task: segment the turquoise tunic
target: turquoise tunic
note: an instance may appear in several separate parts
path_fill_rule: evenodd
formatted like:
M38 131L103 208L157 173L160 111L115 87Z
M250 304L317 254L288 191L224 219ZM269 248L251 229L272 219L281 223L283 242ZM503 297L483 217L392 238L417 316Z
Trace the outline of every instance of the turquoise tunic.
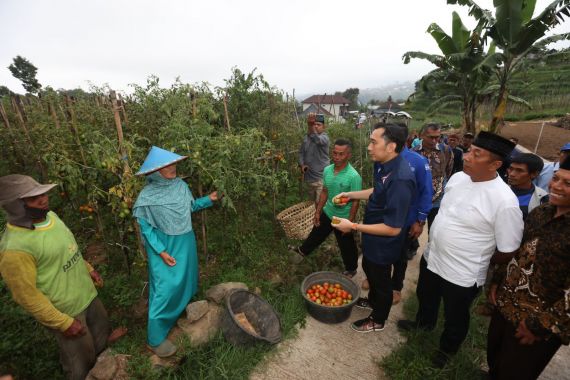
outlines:
M137 218L144 240L145 246L148 256L149 285L148 344L153 347L160 345L165 339L178 318L198 289L198 264L195 235L193 230L181 235L168 235L152 226L142 218ZM209 197L205 196L194 201L192 205L192 212L212 206L212 202ZM176 259L176 265L171 267L164 263L159 254L164 251Z

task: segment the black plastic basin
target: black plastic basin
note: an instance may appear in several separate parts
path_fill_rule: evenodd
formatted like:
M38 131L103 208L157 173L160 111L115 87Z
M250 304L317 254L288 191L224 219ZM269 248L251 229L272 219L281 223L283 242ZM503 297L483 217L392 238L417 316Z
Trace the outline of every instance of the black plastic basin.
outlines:
M333 272L324 271L313 273L306 277L302 282L300 290L309 314L314 318L322 322L331 324L343 322L349 318L352 309L360 295L360 287L351 279L339 273ZM353 296L352 301L346 305L338 306L326 306L317 304L308 299L306 295L308 289L317 284L321 284L324 282L333 283L338 283Z

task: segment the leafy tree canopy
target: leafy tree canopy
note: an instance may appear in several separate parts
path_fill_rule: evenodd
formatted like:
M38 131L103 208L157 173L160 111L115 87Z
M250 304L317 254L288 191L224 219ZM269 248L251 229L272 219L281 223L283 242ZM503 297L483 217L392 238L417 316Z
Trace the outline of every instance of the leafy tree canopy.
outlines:
M22 82L22 85L27 92L32 93L38 93L42 86L38 81L36 77L37 73L37 68L29 61L25 58L18 55L13 60L13 62L8 68L14 77Z

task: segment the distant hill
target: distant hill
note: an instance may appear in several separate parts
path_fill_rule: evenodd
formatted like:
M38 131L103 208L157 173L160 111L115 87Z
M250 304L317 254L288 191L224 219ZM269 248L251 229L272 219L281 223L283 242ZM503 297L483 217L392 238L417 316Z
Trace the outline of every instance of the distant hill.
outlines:
M382 87L372 88L360 89L360 93L358 99L360 103L365 104L374 99L376 100L385 101L390 95L394 101L399 100L406 100L410 94L414 93L415 87L414 82L402 82L399 83L381 86Z
M410 94L414 93L415 86L414 82L400 82L402 83L397 83L374 88L361 89L357 100L362 104L366 104L373 99L383 101L385 101L390 95L394 101L399 100L406 100ZM314 93L301 93L296 95L296 100L300 102L309 97L316 94ZM339 89L340 93L346 89ZM335 94L333 93L327 95Z

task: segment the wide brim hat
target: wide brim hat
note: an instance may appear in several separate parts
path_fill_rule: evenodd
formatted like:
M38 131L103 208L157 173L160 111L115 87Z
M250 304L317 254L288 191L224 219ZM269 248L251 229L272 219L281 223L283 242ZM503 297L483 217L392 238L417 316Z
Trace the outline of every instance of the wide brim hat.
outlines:
M509 156L512 152L516 145L515 143L501 136L485 131L481 131L472 143L472 145L476 146L483 149L487 150L499 156L504 159Z
M5 175L7 176L0 177L0 206L13 201L19 199L37 196L46 193L58 185L56 184L41 184L29 176L17 174Z
M179 162L189 157L187 156L182 156L177 154L155 146L152 146L148 154L139 170L135 175L145 175L150 174L154 172L163 168Z

